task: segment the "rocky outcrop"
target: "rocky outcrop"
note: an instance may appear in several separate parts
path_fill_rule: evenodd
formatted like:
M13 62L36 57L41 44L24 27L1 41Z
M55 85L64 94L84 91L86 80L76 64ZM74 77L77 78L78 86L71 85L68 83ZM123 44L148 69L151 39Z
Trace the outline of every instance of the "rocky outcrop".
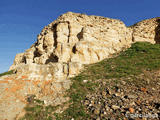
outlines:
M133 32L131 33L133 33L132 36L133 42L144 41L149 42L154 44L155 43L160 43L160 18L158 17L156 18L155 18L144 20L135 24L134 25L129 28L131 28Z
M75 71L71 71L70 67L74 64L89 64L94 63L109 57L112 54L122 50L122 48L126 48L130 46L132 42L143 41L154 43L158 43L160 38L159 31L159 26L160 22L159 18L155 18L142 21L130 27L126 27L122 21L114 19L106 18L98 16L89 16L81 14L69 12L62 15L56 20L44 28L37 38L37 42L34 44L27 50L23 53L17 54L15 58L14 63L9 69L16 69L23 64L29 65L30 64L46 65L51 63L54 64L58 63L61 64L61 71L66 75L71 75L75 73Z
M22 65L45 65L54 64L59 70L51 72L58 72L54 74L59 74L59 76L72 76L78 73L81 68L83 64L89 64L94 63L109 57L111 55L120 51L124 48L128 47L134 42L141 41L145 41L153 43L159 43L160 39L159 31L160 25L160 18L156 18L145 20L135 24L130 27L126 27L122 21L98 16L88 16L84 14L81 14L69 12L68 13L61 15L58 19L51 23L43 29L41 33L38 35L36 43L34 44L27 50L23 53L17 54L13 64L10 68L10 70L15 69L22 69Z
M121 49L129 47L132 42L132 36L131 38L132 33L131 29L126 27L124 23L118 20L107 18L96 16L89 16L82 14L69 12L64 14L52 23L45 27L42 31L37 38L37 42L31 46L31 48L27 50L23 53L17 54L15 58L14 63L9 69L17 69L18 72L20 67L21 70L23 65L28 65L32 64L39 65L46 65L53 64L60 70L56 71L51 71L52 73L55 72L54 74L59 74L59 76L72 76L78 73L79 70L83 64L89 64L97 62L104 59L117 52L123 50ZM31 71L35 68L31 68ZM25 72L26 70L22 71Z

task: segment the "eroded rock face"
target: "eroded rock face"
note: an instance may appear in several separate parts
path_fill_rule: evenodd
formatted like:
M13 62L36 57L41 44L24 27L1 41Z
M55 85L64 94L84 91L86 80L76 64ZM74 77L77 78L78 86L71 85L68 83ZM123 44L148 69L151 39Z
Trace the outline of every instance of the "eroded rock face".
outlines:
M131 28L133 32L132 37L133 38L133 42L144 41L149 42L154 44L155 43L160 43L160 17L156 17L158 18L155 18L144 20L135 24L134 25L129 28Z
M14 63L9 69L17 69L24 64L29 65L29 64L44 65L48 65L51 63L57 65L57 63L61 64L61 68L62 76L68 75L72 76L77 73L83 64L89 64L97 62L106 58L110 56L110 55L130 46L132 42L132 30L126 27L124 23L118 20L107 18L96 16L89 16L82 14L69 12L64 14L52 23L45 27L42 31L37 38L37 42L31 46L31 48L22 53L16 55ZM80 66L77 68L73 68L73 66Z
M58 19L51 23L43 29L41 33L38 35L37 40L30 48L23 53L17 54L13 64L10 68L10 70L15 69L19 70L20 67L22 70L22 65L28 65L32 64L39 65L49 65L50 63L60 66L58 67L62 73L60 74L60 71L49 71L52 73L61 75L62 76L73 76L78 73L79 69L81 69L83 64L89 64L97 62L109 57L111 55L120 51L124 48L128 48L134 42L141 41L145 41L153 43L160 43L160 37L159 33L160 29L160 18L155 18L142 21L130 27L126 27L122 21L98 16L89 16L82 14L68 12L68 13L61 15ZM73 69L73 66L78 67ZM30 72L33 72L31 67Z

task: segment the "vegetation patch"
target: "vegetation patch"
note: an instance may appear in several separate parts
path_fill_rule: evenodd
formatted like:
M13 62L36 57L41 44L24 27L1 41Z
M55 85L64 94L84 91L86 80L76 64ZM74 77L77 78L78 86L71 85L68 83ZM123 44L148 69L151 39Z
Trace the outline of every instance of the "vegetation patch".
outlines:
M45 106L43 101L42 101L35 99L35 95L30 95L28 98L28 102L29 102L26 108L25 107L26 112L25 116L19 120L54 120L52 119L54 115L53 113L56 109L58 106Z
M14 73L14 71L12 69L11 71L5 72L0 74L0 77L7 75L15 74Z

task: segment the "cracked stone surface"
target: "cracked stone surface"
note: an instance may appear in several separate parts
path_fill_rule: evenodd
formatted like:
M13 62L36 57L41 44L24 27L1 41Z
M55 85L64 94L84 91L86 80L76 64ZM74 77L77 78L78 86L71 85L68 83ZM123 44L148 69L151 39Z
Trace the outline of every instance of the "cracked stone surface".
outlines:
M1 92L0 99L0 120L12 120L16 118L20 118L18 117L25 114L24 108L28 102L28 97L31 95L35 95L37 100L38 99L44 101L45 104L48 105L59 105L69 100L69 98L65 97L63 97L65 90L69 89L70 87L71 81L69 80L58 81L54 80L34 79L30 79L27 75L17 74L12 74L14 75L5 76L0 78L0 94Z

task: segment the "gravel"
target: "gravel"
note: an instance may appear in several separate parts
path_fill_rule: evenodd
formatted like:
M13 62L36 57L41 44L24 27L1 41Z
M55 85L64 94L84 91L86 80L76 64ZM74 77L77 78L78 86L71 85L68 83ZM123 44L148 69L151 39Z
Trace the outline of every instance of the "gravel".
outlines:
M116 81L115 83L113 79L104 79L96 81L94 81L99 83L99 88L97 88L94 92L87 95L85 100L83 101L84 107L85 105L86 112L90 113L93 120L110 120L121 119L125 120L130 119L142 119L142 118L147 120L152 119L156 120L160 119L160 84L156 84L160 82L160 76L159 72L153 72L150 77L150 82L148 85L148 79L146 79L146 75L142 74L138 76L136 76L136 81L132 80L135 78L133 76L129 78L120 78L117 83Z

